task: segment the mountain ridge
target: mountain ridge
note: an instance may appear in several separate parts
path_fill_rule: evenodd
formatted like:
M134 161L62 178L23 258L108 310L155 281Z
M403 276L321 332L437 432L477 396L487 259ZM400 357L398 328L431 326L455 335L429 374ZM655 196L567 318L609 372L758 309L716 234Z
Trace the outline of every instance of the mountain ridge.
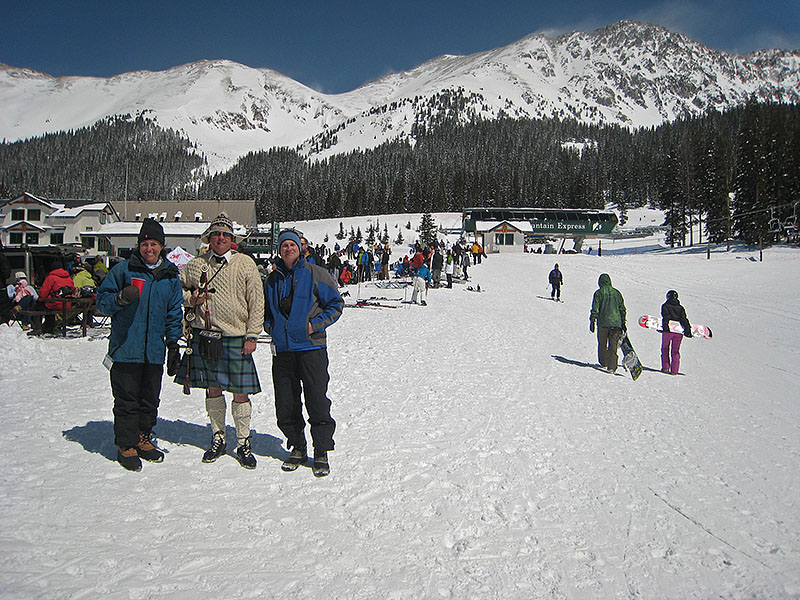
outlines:
M210 173L224 171L249 152L279 147L296 148L309 158L323 158L340 153L367 149L396 138L414 141L414 127L428 126L445 114L463 121L501 117L574 119L591 124L611 124L634 128L653 126L679 118L737 106L754 97L761 101L800 102L800 51L762 50L745 55L730 54L708 47L663 27L626 20L589 32L574 31L554 38L535 33L504 46L468 55L441 55L403 72L388 74L346 93L322 94L270 68L254 69L226 59L201 60L160 71L136 71L107 78L74 76L55 77L29 69L0 64L0 137L8 142L86 126L113 115L143 116L166 128L181 132L206 156Z

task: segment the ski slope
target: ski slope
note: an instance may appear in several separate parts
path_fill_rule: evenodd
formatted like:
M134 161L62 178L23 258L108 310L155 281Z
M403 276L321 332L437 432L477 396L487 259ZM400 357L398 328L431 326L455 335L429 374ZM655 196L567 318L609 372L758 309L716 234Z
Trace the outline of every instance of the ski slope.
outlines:
M493 255L469 272L483 293L467 293L463 285L428 291L428 307L401 305L395 309L347 309L329 333L333 414L338 424L329 478L315 479L309 467L287 474L278 468L286 453L273 415L269 348L260 345L256 360L264 391L253 399L253 450L260 465L247 472L234 460L230 427L229 455L210 465L199 461L210 439L201 391L186 395L165 377L157 436L167 460L131 474L115 463L109 378L103 366L107 330L95 329L90 338L29 338L18 328L0 327L0 343L7 350L0 377L4 392L0 546L0 599L193 599L204 597L307 599L372 599L800 598L800 424L797 296L800 289L800 253L797 248L765 249L763 263L746 247L705 257L705 249L668 250L658 238L603 244L603 255ZM638 381L598 371L595 338L587 329L591 296L603 271L625 297L631 338L646 369ZM638 315L657 314L667 289L677 289L690 319L713 327L714 340L684 340L680 376L660 374L659 334L636 326ZM550 302L546 276L557 260L564 274L563 303ZM402 291L361 288L360 296L402 296Z

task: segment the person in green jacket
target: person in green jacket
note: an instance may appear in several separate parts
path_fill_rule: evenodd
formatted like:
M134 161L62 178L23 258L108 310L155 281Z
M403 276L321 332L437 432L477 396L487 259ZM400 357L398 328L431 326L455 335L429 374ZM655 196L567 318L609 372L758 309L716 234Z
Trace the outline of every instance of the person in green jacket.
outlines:
M71 274L74 284L75 290L80 290L84 287L96 287L96 283L92 276L84 267L81 263L75 263L71 269Z
M618 359L617 350L622 335L626 328L626 311L623 297L619 291L612 287L610 275L604 273L600 275L598 282L599 289L594 293L590 317L590 324L589 328L592 333L597 329L598 351L598 360L601 366L611 373L615 372L618 366Z

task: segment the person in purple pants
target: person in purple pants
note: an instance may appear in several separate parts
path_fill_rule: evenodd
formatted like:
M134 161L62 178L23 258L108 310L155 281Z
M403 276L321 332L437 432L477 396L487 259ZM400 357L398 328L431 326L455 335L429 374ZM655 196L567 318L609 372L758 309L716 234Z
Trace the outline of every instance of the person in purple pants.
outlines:
M662 372L674 374L678 374L680 363L680 346L683 337L692 337L691 328L684 307L679 303L677 290L669 290L666 295L666 302L661 306L662 325L661 329L662 333L661 356ZM677 321L683 328L683 333L674 333L670 331L669 321Z

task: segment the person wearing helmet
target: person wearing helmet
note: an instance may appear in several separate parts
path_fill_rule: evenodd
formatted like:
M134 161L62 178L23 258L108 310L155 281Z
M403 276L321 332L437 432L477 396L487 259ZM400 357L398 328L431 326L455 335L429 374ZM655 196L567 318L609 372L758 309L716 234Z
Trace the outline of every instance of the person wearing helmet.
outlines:
M678 374L680 363L680 345L683 337L692 337L691 328L684 307L679 303L677 290L669 290L666 295L666 302L661 306L662 326L662 340L661 351L662 373ZM669 321L677 321L683 328L683 333L670 332Z
M622 294L611 285L611 277L604 272L599 278L598 283L599 289L594 292L590 318L590 331L595 333L595 324L597 325L598 359L601 366L611 373L615 372L618 366L618 359L617 350L623 333L626 329L626 310Z

